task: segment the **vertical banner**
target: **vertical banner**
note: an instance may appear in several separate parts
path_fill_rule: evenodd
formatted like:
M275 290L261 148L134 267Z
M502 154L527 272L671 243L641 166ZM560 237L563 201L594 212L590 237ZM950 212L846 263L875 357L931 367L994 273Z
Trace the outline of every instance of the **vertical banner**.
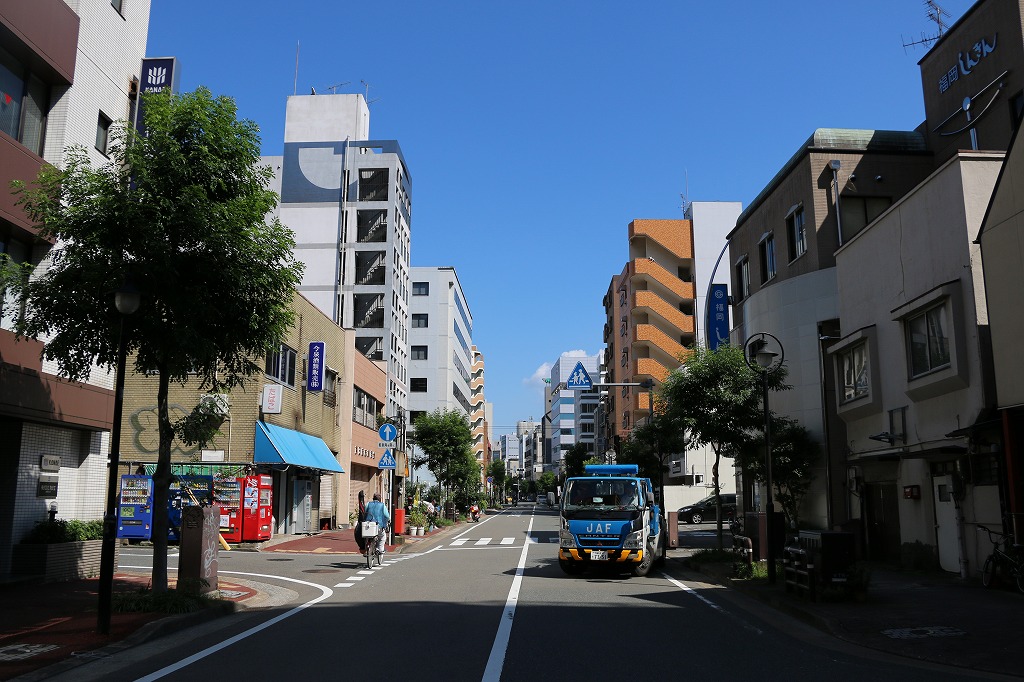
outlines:
M160 58L143 58L141 70L140 93L160 91L169 87L172 93L176 93L178 89L178 73L176 57L164 57ZM144 121L143 101L140 95L137 108L135 127L140 136L146 136Z
M324 342L311 342L309 345L307 375L307 390L313 392L318 392L323 390L324 373L324 358L325 346Z
M728 288L727 284L712 284L707 309L706 331L707 335L706 342L709 349L714 351L721 345L727 344L729 340L729 331Z

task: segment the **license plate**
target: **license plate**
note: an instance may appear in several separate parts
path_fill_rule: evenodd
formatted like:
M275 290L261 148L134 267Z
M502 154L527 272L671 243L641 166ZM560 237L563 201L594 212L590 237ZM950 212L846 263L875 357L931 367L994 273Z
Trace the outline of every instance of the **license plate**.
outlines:
M596 561L603 561L608 560L608 552L605 550L592 550L590 556L591 560Z

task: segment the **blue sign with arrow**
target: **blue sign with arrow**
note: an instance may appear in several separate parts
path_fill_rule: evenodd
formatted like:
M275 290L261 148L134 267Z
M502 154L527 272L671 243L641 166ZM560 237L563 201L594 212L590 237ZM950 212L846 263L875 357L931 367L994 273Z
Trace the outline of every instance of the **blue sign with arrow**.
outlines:
M378 469L396 469L397 463L390 449L384 451L384 454L378 462Z
M572 390L589 390L593 388L593 383L589 374L582 364L582 362L578 362L566 383L566 388Z
M382 441L389 442L394 441L397 435L397 429L393 424L385 423L379 429L379 435Z

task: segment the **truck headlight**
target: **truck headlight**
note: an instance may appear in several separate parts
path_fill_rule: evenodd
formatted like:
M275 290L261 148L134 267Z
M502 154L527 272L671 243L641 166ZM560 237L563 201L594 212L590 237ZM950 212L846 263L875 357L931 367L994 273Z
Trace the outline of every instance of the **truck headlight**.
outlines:
M642 538L643 530L633 532L626 536L623 546L623 549L640 549L642 546Z
M559 532L559 548L567 548L571 549L576 547L575 540L571 532L565 529L561 529Z

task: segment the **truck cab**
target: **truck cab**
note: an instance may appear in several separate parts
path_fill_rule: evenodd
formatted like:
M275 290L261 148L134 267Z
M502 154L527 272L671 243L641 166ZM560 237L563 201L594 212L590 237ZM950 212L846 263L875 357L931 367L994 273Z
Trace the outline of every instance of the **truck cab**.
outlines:
M566 574L578 574L587 568L598 565L627 568L635 575L645 575L664 550L666 539L661 511L655 500L653 486L649 478L640 477L638 465L586 465L584 477L567 478L559 509L559 565Z

